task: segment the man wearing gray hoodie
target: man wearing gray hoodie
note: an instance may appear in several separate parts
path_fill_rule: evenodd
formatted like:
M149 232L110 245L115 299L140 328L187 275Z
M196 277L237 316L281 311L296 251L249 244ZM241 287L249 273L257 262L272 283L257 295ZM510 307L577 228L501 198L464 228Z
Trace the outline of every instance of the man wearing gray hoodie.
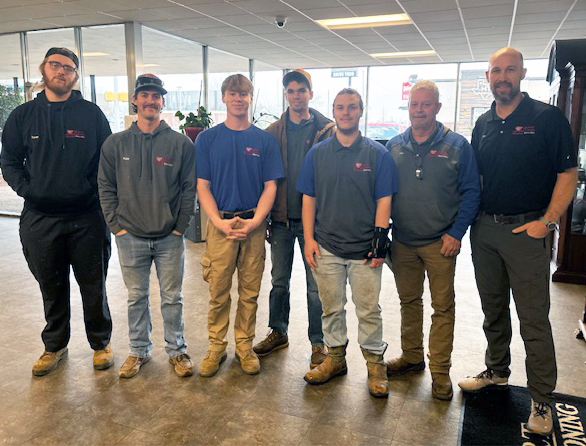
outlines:
M136 375L142 365L150 360L152 326L149 301L149 279L151 266L154 261L160 286L161 305L167 353L177 375L183 377L193 375L193 364L186 352L187 347L184 337L182 284L184 268L184 234L194 210L195 192L195 154L192 142L187 137L172 130L159 116L165 104L163 95L167 93L161 80L152 74L138 76L132 101L139 118L129 129L109 137L104 144L99 165L98 181L100 200L106 221L116 240L123 277L128 290L128 315L130 346L130 354L120 369L120 378L130 378Z

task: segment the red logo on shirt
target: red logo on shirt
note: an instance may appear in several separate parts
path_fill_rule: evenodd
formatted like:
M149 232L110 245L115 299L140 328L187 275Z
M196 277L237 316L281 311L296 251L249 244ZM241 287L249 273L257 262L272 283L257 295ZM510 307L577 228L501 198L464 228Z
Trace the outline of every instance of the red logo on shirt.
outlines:
M79 138L83 139L85 138L85 134L83 131L77 130L66 130L65 137L66 138Z
M447 158L449 157L448 152L447 152L444 150L430 150L429 155L430 157Z
M157 157L156 158L156 165L165 166L173 166L173 161L171 158Z
M260 157L260 149L259 149L248 147L247 146L244 152L245 155Z
M533 135L536 133L535 130L535 126L516 126L513 131L511 135Z
M372 164L356 162L354 167L354 171L359 172L369 172L372 170L372 166L370 165Z

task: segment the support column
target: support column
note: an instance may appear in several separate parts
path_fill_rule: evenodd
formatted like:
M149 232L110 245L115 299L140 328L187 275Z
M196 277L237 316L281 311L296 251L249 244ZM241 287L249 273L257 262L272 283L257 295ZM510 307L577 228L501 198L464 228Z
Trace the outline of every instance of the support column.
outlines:
M206 44L202 48L202 57L203 79L203 104L206 109L209 113L209 69L208 65L209 59L209 48Z
M128 105L130 115L136 115L132 108L132 102L130 99L134 91L134 86L138 75L142 74L143 64L143 54L142 41L141 24L137 22L127 22L125 25L126 61L127 66L128 88L128 94L129 98Z
M79 80L80 90L83 97L85 94L85 71L84 67L83 46L83 42L82 31L81 27L74 27L75 50L77 54L79 61L79 66L77 71L79 76Z
M20 35L21 61L23 77L23 83L24 97L26 102L32 100L30 76L29 56L28 43L28 37L27 32L21 32Z

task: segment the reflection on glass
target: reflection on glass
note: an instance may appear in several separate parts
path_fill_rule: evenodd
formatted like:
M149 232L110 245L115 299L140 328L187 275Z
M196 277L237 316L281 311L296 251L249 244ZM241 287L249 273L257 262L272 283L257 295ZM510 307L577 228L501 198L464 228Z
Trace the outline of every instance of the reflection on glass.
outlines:
M263 66L266 64L256 64L254 81L255 89L255 93L253 99L254 104L253 117L253 121L255 125L262 129L266 129L269 125L279 119L283 111L284 98L282 82L283 70L275 70L275 67L269 66ZM260 71L266 68L270 71Z

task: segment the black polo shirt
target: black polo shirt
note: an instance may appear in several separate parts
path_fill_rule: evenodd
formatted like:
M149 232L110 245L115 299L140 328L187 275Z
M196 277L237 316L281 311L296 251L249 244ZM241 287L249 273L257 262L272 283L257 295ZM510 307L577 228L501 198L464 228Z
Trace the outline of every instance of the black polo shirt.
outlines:
M549 205L558 174L577 165L576 155L569 123L561 111L556 107L531 99L526 92L525 96L513 113L505 119L500 119L496 113L496 103L477 120L472 136L472 142L479 168L482 184L482 198L481 209L489 214L499 214L512 215L545 210Z
M360 137L349 147L342 146L335 136L312 147L306 156L297 183L297 190L303 194L316 198L315 240L333 255L347 259L364 259L369 251L375 228L376 200L393 195L397 190L397 185L395 164L389 152L380 144L367 138Z

